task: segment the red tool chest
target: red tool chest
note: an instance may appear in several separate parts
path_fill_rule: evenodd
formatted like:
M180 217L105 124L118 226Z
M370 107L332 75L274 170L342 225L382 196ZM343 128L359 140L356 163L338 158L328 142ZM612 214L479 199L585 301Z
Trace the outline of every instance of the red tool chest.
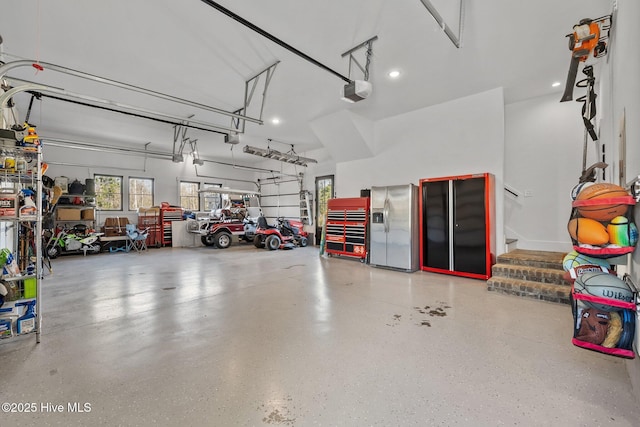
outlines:
M171 223L174 221L182 221L183 209L179 207L172 207L162 206L160 210L160 223L162 228L161 241L163 246L171 246L172 242L172 232Z
M338 255L359 258L363 261L366 260L368 253L368 229L370 200L367 196L358 198L345 198L329 199L327 207L326 236L325 239L325 253L333 255Z

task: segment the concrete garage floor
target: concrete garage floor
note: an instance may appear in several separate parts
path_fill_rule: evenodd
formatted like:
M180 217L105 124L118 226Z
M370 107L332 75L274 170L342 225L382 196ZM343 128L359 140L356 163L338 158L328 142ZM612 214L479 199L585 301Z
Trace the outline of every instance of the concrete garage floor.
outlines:
M152 249L145 253L120 253L64 257L54 260L54 272L43 283L43 336L39 345L33 336L0 342L0 402L37 403L37 413L1 413L0 426L82 425L289 426L489 426L506 425L541 426L637 426L640 416L623 360L571 346L572 320L569 306L489 293L483 281L419 272L409 274L373 268L353 260L319 257L317 247L271 252L236 243L230 249ZM82 408L90 403L90 412L69 412L69 404ZM63 405L62 412L53 413L54 405Z

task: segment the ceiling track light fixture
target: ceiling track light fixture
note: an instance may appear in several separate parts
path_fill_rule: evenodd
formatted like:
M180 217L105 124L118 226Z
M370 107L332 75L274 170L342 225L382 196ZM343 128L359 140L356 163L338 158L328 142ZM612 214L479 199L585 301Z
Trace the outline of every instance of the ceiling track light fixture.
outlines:
M293 149L293 145L290 153L284 153L270 148L264 149L246 145L243 149L244 153L252 154L258 156L283 162L307 167L306 166L310 163L319 163L315 159L298 156Z

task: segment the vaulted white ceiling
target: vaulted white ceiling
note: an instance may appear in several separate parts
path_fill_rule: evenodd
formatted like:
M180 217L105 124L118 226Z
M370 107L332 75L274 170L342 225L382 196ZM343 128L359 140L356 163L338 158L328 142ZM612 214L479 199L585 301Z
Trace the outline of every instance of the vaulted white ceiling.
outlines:
M15 0L3 3L0 20L5 62L23 59L56 64L229 111L242 108L246 81L277 62L266 96L262 125L248 123L239 145L234 147L234 159L244 164L256 160L241 150L244 144L266 147L268 139L293 145L300 155L326 146L331 152L332 118L339 117L341 126L359 135L358 123L370 122L502 86L508 103L551 93L561 95L562 87L552 88L553 81L565 82L570 56L565 36L581 18L595 18L612 12L610 0L546 0L530 1L492 0L464 1L462 28L458 28L460 0L431 0L453 32L461 32L462 47L457 49L419 0L273 0L267 1L221 0L217 3L343 76L349 73L349 60L340 54L376 35L369 71L374 93L368 98L352 105L340 100L340 90L345 82L334 74L315 65L231 19L200 0L112 0L108 1L64 0ZM30 119L45 136L140 147L149 141L155 150L171 150L174 135L172 125L45 98L34 103ZM181 117L231 126L230 118L178 103L165 101L51 71L25 67L9 71L9 76ZM187 135L195 139L203 156L229 159L231 147L220 134L191 129ZM20 111L24 116L30 96L25 93L14 96ZM392 68L402 71L395 81L387 76ZM344 124L345 117L361 117L350 126ZM364 65L364 48L355 53L359 62ZM361 71L354 69L349 77L362 79ZM273 117L281 118L279 126L271 123ZM366 148L366 140L353 140ZM254 104L251 116L258 114ZM261 103L258 93L253 102Z

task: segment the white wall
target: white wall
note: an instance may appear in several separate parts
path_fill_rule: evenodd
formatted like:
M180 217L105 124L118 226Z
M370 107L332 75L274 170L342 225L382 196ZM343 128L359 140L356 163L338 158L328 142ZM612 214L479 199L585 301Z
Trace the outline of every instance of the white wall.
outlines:
M43 155L45 160L50 166L46 173L48 177L64 176L68 177L70 182L77 179L83 183L86 178L93 178L95 173L122 176L125 181L130 177L141 177L154 178L154 204L159 205L163 202L167 202L172 205L179 205L179 195L178 184L180 180L204 183L218 184L235 189L257 190L256 185L249 181L256 181L253 173L207 162L204 166L199 166L196 173L195 168L188 159L181 163L174 163L168 160L160 159L146 159L142 157L131 155L99 152L48 146L45 141L43 147ZM123 203L124 209L118 212L113 211L97 212L97 225L101 225L106 217L120 216L129 218L130 222L136 222L137 218L136 212L127 210L128 200L127 185L124 185ZM233 178L243 180L237 182ZM85 166L72 166L81 164Z
M638 40L640 40L640 28L637 23L640 18L640 3L636 0L618 0L618 11L614 20L614 34L609 53L611 67L613 71L611 85L613 89L612 99L613 111L611 117L613 123L612 130L612 138L615 139L619 130L618 122L624 111L626 112L627 168L627 179L640 174L640 124L637 119L640 115L640 55L638 51Z
M609 61L611 72L609 86L611 90L611 113L605 120L609 120L608 127L611 140L615 142L620 131L619 121L624 112L626 116L626 139L627 181L640 174L640 123L638 119L640 115L640 57L638 53L638 40L640 40L640 28L637 23L640 18L640 3L636 0L617 0L618 9L614 19L613 35L609 53ZM636 358L627 362L627 366L636 396L640 402L640 360ZM640 286L640 251L636 249L633 255L631 275L636 284ZM636 349L640 349L640 328L636 328L636 336L635 343ZM640 208L635 207L635 224L640 224ZM640 325L640 315L635 323ZM617 143L612 145L617 148Z
M420 179L445 176L487 172L495 175L496 183L496 249L498 254L504 252L503 244L504 238L503 225L504 101L502 88L493 90L379 121L375 125L375 157L367 159L340 163L336 165L336 197L359 197L360 189L378 186L412 183L418 184Z
M305 189L315 194L315 181L316 177L332 175L335 175L336 171L336 163L329 153L327 149L320 149L318 150L311 151L305 155L318 161L318 163L309 164L305 172Z
M154 205L160 205L163 201L175 206L179 204L178 184L179 180L216 184L236 189L258 190L257 181L261 184L260 190L265 196L262 201L263 205L277 207L264 209L264 213L272 224L275 217L280 216L295 218L299 216L299 195L300 186L294 178L286 175L304 174L303 185L305 189L314 192L314 176L335 174L335 164L325 150L317 150L299 155L319 160L318 164L310 164L307 168L283 163L273 160L267 160L257 163L255 167L275 171L271 173L254 172L208 162L196 169L187 157L183 163L174 163L168 160L150 158L145 161L144 157L128 154L121 154L82 150L75 148L65 148L49 145L44 142L44 159L50 165L46 175L53 178L60 176L67 176L70 182L77 179L84 183L85 178L92 178L95 173L122 176L125 181L130 177L143 177L154 178ZM123 199L124 211L97 212L97 225L101 225L106 217L120 216L129 218L133 223L136 219L136 212L127 210L128 194L125 184ZM268 179L280 175L278 180ZM288 196L276 197L280 193Z
M558 102L562 94L558 93L511 104L505 105L505 184L520 194L517 198L505 194L505 231L507 236L517 238L517 247L522 249L560 251L571 251L571 243L566 227L571 211L570 190L577 184L582 171L582 160L584 127L581 117L581 104L576 102ZM589 140L587 166L592 165L596 158L595 142Z

